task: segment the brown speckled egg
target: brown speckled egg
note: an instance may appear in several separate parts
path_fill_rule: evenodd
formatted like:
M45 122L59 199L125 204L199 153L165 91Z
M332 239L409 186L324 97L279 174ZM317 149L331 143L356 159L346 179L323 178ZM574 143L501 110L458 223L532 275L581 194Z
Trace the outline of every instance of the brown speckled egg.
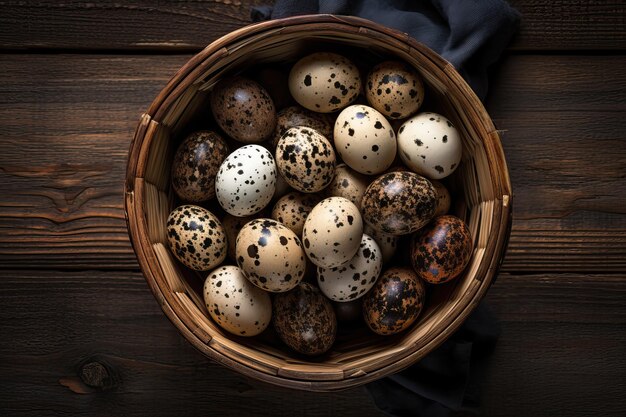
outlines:
M167 222L167 234L169 248L177 259L186 266L197 271L207 271L217 266L225 259L227 252L227 239L223 228L217 217L207 210L201 207L192 205L183 205L174 209L169 215Z
M418 111L424 99L424 86L421 77L416 70L405 63L397 61L385 61L375 66L368 74L365 91L367 100L370 105L386 116L392 119L399 119L407 117Z
M308 128L296 127L288 130L279 141L276 150L276 163L280 173L288 184L296 190L307 193L317 192L326 187L333 180L336 160L335 153L329 141L315 130Z
M172 186L177 195L186 202L199 202L209 200L215 196L215 178L221 164L229 152L227 144L217 133L210 131L198 131L190 134L179 146L175 154L172 165L171 178Z
M436 180L429 180L435 189L437 197L437 207L435 211L434 218L446 214L450 210L451 202L451 197L449 192L445 186L440 182Z
M465 268L469 262L473 249L473 240L469 229L463 220L451 215L444 215L436 218L429 224L413 236L411 242L411 261L414 269L422 279L432 284L439 284L447 282L458 276Z
M267 291L276 292L284 292L293 288L303 279L306 267L305 254L299 239L290 229L272 219L257 219L249 222L242 228L237 237L236 244L236 261L246 276L254 285Z
M236 239L243 226L250 221L258 218L265 217L265 210L250 216L242 217L238 217L227 213L222 219L222 225L226 234L228 243L228 248L227 253L229 258L236 262Z
M208 311L212 318L222 328L235 335L248 337L257 335L267 328L271 321L272 307L269 294L251 284L246 278L240 268L233 266L222 266L209 273L204 284L204 300Z
M396 156L397 144L395 134L387 119L378 111L368 106L357 104L345 108L337 117L334 127L334 143L337 152L344 162L353 169L361 173L370 175L382 173L391 166Z
M342 109L356 99L361 89L361 80L358 68L348 59L338 54L323 52L310 54L299 60L293 67L289 76L289 89L294 99L301 105L310 110L323 113L329 113Z
M340 266L351 260L358 250L363 236L363 224L361 215L358 208L350 201L341 197L330 197L317 204L309 214L305 222L302 235L305 252L309 258L317 267L332 268Z
M381 251L382 255L383 263L387 263L391 260L395 253L398 245L399 238L396 236L384 233L378 231L368 224L365 224L364 229L364 233L370 236L375 240L379 247Z
M307 127L315 130L328 139L332 141L333 126L328 115L314 112L298 106L291 106L279 111L277 117L277 123L274 135L271 139L271 146L275 149L280 139L290 128L297 127Z
M345 164L338 164L335 170L335 176L333 180L324 190L325 195L343 197L353 202L357 207L361 208L361 201L367 187L371 181L368 177L353 170Z
M240 142L251 143L261 142L273 134L276 124L276 111L272 99L265 89L254 81L241 77L235 77L222 80L216 85L211 94L210 103L214 118L227 135Z
M408 328L418 317L424 305L425 295L425 289L424 285L415 272L408 268L393 267L384 272L371 290L363 298L363 313L365 321L370 329L379 335L390 335L398 333Z
M308 215L317 203L321 200L317 195L302 193L295 191L284 196L276 202L272 211L271 217L284 225L293 231L296 235L301 236L304 223Z
M435 189L429 181L423 177L414 173L406 171L386 173L370 183L364 195L361 206L364 220L377 231L398 236L414 232L422 227L432 219L437 205Z
M334 310L329 300L324 297L317 288L310 284L302 282L291 291L275 295L273 306L273 321L275 329L282 341L295 351L307 355L321 355L331 348L335 340L337 329L337 322Z
M333 305L338 322L344 322L346 323L356 321L362 317L362 297L352 301L344 302L333 302L332 305Z

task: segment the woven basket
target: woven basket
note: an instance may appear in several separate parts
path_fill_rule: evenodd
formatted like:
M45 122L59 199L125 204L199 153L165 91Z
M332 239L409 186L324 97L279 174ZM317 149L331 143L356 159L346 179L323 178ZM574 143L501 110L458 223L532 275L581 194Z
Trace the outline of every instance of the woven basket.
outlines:
M331 391L360 385L399 371L416 362L438 346L457 329L485 295L500 265L510 231L511 187L498 133L480 101L451 65L435 53L406 35L363 19L328 15L297 17L252 25L233 32L215 41L187 62L175 75L142 116L131 145L127 170L125 206L130 236L145 278L164 312L185 338L195 347L212 360L252 378L287 387L316 391ZM357 331L349 337L339 338L330 352L320 358L302 358L270 337L240 338L223 331L210 319L202 298L203 275L191 273L179 266L167 248L165 230L166 217L176 201L169 184L170 166L175 148L186 125L203 113L209 115L207 104L208 91L222 77L254 65L291 62L313 50L331 50L376 59L399 58L414 66L423 75L430 97L429 107L447 116L460 130L464 147L462 163L450 180L456 203L452 212L467 221L473 234L475 246L471 260L464 274L452 283L430 288L428 303L420 318L407 332L391 337L378 337L367 331Z

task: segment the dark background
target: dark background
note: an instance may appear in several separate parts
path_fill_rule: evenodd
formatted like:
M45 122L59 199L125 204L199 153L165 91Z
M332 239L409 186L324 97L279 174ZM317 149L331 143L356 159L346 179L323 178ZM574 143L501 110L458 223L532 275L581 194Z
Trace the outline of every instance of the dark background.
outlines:
M212 363L195 351L176 331L161 312L141 274L127 236L123 207L123 185L127 150L139 117L170 77L194 53L218 37L249 23L249 7L264 1L191 1L1 2L0 11L0 416L88 415L169 416L177 415L381 416L362 388L327 395L292 391L261 385ZM486 298L502 321L503 332L483 386L483 414L489 416L617 416L626 413L626 138L624 125L626 106L626 8L622 0L554 1L516 0L510 2L523 14L523 26L495 71L486 107L500 129L514 189L514 220L509 249L500 276Z

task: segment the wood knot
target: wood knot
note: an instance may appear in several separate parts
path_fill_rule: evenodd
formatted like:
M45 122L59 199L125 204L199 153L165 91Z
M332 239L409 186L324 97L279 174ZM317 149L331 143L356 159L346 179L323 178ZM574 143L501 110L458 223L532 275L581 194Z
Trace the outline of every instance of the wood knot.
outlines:
M102 390L107 390L113 388L116 384L116 379L106 365L98 361L86 362L80 369L79 376L84 384L90 387Z

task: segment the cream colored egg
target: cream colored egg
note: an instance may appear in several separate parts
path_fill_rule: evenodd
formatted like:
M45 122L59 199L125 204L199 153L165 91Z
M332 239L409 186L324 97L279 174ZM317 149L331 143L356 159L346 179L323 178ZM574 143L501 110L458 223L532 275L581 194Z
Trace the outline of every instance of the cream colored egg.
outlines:
M348 200L342 197L331 197L323 200L315 206L306 219L303 229L303 238L304 250L311 261L318 267L331 268L339 266L349 261L357 253L363 234L363 222L358 207Z
M304 223L308 215L315 206L320 200L319 196L312 194L302 193L294 191L284 196L276 202L273 208L271 217L275 220L281 223L293 231L296 235L301 236Z
M380 249L374 239L369 236L364 234L357 252L350 261L341 266L333 268L317 267L317 279L320 290L329 298L334 301L343 302L351 301L359 298L365 294L375 283L382 269L382 254Z
M424 99L424 86L420 76L415 69L403 62L397 61L385 61L375 66L368 74L365 91L366 97L370 105L386 116L392 119L398 119L405 118L417 112Z
M271 200L275 192L276 174L276 166L272 154L266 149L258 145L246 145L234 151L223 161L217 174L215 184L217 200L222 208L229 214L242 217L251 215L260 212Z
M169 248L176 258L187 267L199 271L207 271L217 266L225 259L227 252L227 239L223 227L218 218L209 211L201 207L193 205L185 205L175 208L169 215L167 221L167 235Z
M403 162L413 171L430 179L439 179L444 178L453 173L459 165L462 155L462 142L458 131L448 119L436 113L420 113L405 122L398 131L398 151Z
M345 163L357 172L370 175L382 173L391 166L396 155L397 146L395 134L390 124L381 113L371 107L363 105L352 105L343 110L335 121L334 134L334 142L337 153Z
M348 59L338 54L323 52L319 52L307 56L299 60L293 67L289 76L289 89L294 99L301 105L310 110L323 113L330 113L341 109L356 100L361 88L361 80L358 68Z
M213 320L221 327L230 333L240 336L255 336L264 331L271 322L272 310L272 304L268 293L256 287L247 280L241 269L235 266L222 266L209 273L204 284L204 300L208 311Z
M366 189L370 182L370 178L353 170L345 164L338 164L335 170L335 176L332 182L324 189L326 196L336 196L346 198L360 208L361 204L361 201Z
M296 127L288 130L279 141L276 150L276 161L280 173L290 186L299 191L309 193L320 191L332 181L334 174L336 158L333 148L329 141L315 130L302 127Z
M364 229L364 233L368 235L374 239L378 245L381 251L382 255L383 263L388 263L392 259L395 254L396 250L398 246L398 237L393 235L380 232L375 229L371 226L365 222Z
M300 240L296 234L284 225L272 219L255 219L243 226L237 237L236 246L236 257L237 263L249 280L258 287L270 292L284 292L293 288L303 279L306 267L306 258Z

